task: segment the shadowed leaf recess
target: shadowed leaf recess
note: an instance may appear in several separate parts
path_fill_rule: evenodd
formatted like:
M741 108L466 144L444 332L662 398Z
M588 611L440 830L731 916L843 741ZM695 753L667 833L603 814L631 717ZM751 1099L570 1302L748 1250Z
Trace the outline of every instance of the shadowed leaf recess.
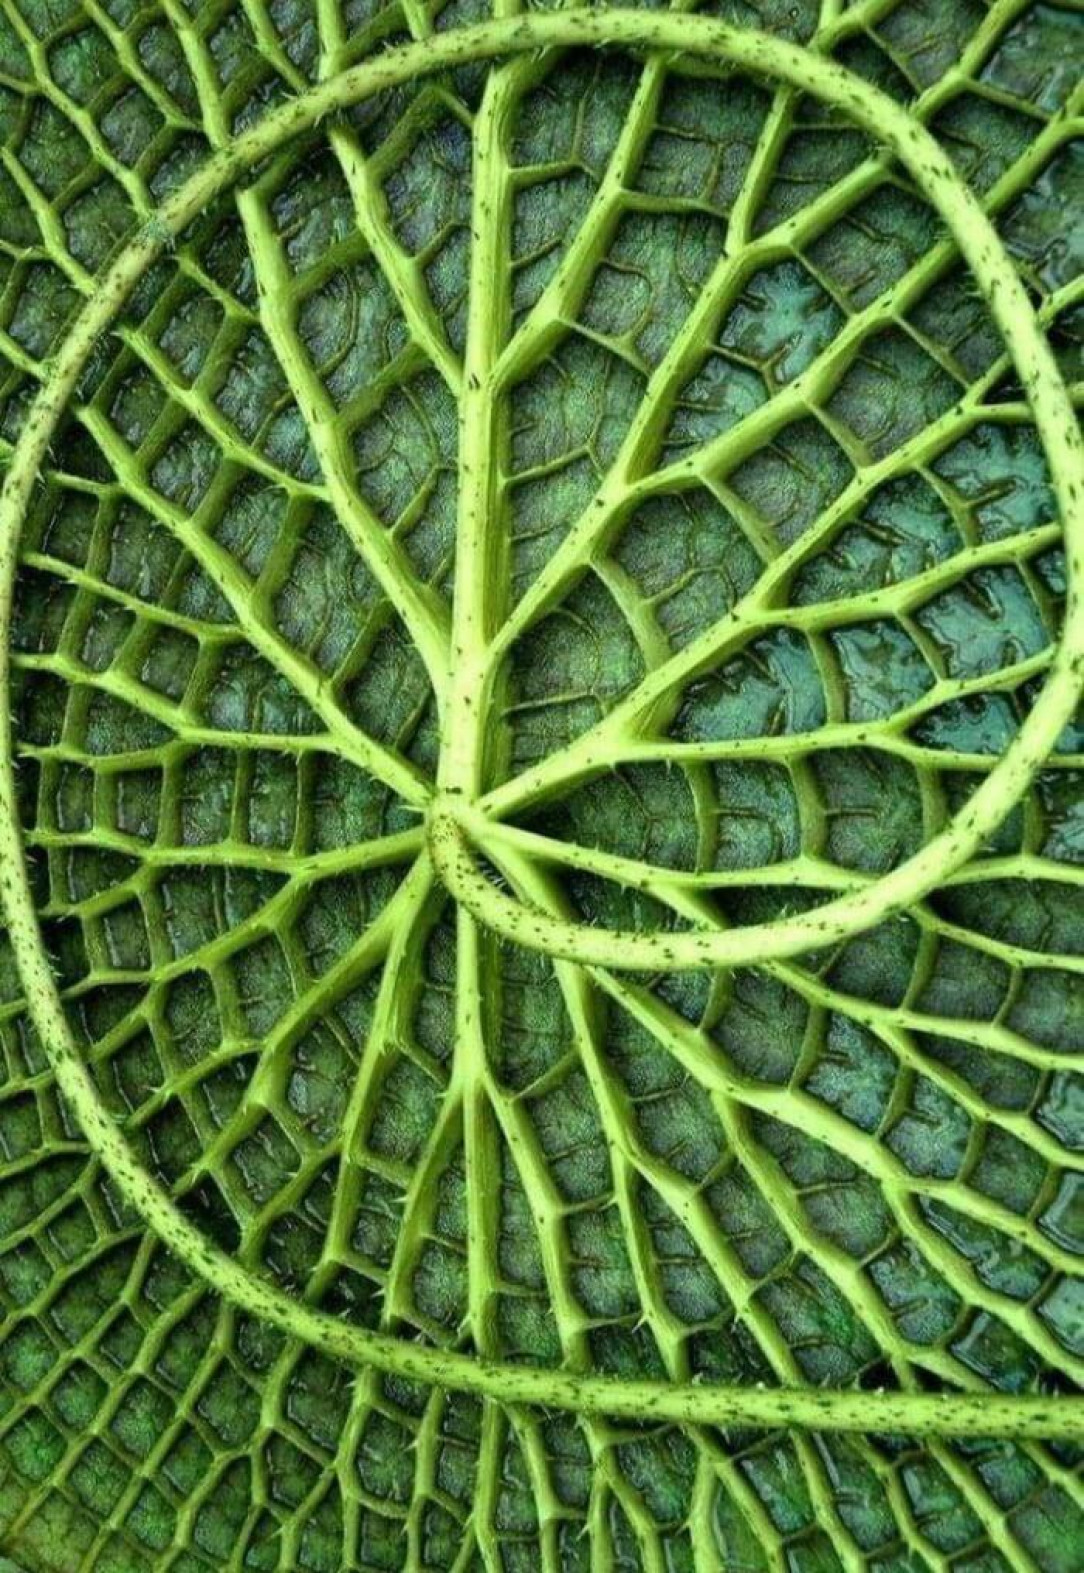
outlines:
M1012 0L713 0L701 7L560 9L473 0L0 0L0 1178L0 1551L27 1573L452 1573L1077 1573L1084 1564L1084 729L1084 486L1074 405L1082 357L1081 6Z

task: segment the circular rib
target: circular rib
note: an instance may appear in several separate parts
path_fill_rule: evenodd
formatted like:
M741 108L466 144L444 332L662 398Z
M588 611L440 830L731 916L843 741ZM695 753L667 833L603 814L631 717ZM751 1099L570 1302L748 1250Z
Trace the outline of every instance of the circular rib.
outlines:
M1081 687L1084 609L1081 598L1079 436L1052 359L1018 281L991 228L933 140L887 98L840 67L777 39L708 19L616 10L537 14L480 24L397 49L323 82L267 117L206 163L110 265L54 362L17 445L0 503L0 894L31 1016L62 1090L95 1150L124 1194L163 1243L220 1294L293 1335L345 1360L501 1399L636 1419L944 1435L1075 1436L1084 1428L1084 1401L991 1395L934 1395L728 1388L587 1376L546 1368L495 1364L356 1327L292 1299L217 1249L181 1212L136 1156L105 1106L75 1043L41 939L23 852L15 798L8 685L11 602L21 524L50 444L86 359L147 269L193 218L259 161L333 112L413 77L481 59L573 44L699 52L790 83L832 101L893 148L945 218L989 300L1043 432L1069 545L1069 596L1064 639L1046 685L1021 733L955 824L886 880L801 920L747 931L750 957L781 956L865 926L918 895L970 855L1023 791L1073 709ZM591 960L584 947L599 943L606 964L709 966L739 958L736 934L635 936L651 955L615 963L612 947L628 945L627 936L548 920L496 890L475 867L458 810L444 797L429 821L432 855L454 894L491 926L537 948ZM688 962L662 956L679 939L690 948Z

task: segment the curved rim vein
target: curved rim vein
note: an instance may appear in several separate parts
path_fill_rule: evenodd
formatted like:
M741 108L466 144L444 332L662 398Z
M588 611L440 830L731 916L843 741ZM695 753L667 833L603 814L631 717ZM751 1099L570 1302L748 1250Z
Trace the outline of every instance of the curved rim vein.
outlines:
M828 97L889 144L949 221L971 270L988 283L988 302L1015 360L1047 447L1069 550L1069 591L1063 639L1049 678L1020 735L974 795L962 820L877 885L884 913L937 881L948 857L963 862L1025 788L1076 702L1084 675L1084 604L1079 589L1084 512L1079 434L1061 379L1015 273L985 217L935 142L893 102L837 65L779 39L707 18L616 9L528 15L488 21L397 48L321 82L266 117L213 157L170 197L107 269L66 340L26 420L0 499L0 900L35 1028L90 1145L155 1235L207 1284L246 1310L344 1360L501 1400L646 1421L963 1436L1068 1437L1084 1435L1084 1399L990 1394L869 1393L844 1390L731 1388L590 1376L558 1369L498 1363L358 1327L295 1300L215 1247L184 1215L140 1162L105 1107L71 1032L37 925L16 805L9 691L9 635L20 526L49 445L91 349L123 306L139 278L201 209L275 149L337 111L409 78L483 59L569 45L662 49L713 55ZM542 921L497 891L474 865L457 807L443 794L431 816L430 843L437 867L466 908L477 901L497 931L508 916L496 898L513 908L517 941L526 942L520 914ZM824 941L827 909L820 909L812 935L788 934L776 957ZM862 928L874 921L868 892L855 892L837 903ZM608 932L570 925L580 961L587 933L609 946ZM750 928L756 959L766 959L765 932ZM567 937L541 933L538 949L564 944ZM668 947L680 938L702 947L705 935L662 937ZM734 947L736 930L707 937ZM718 965L701 953L688 965Z

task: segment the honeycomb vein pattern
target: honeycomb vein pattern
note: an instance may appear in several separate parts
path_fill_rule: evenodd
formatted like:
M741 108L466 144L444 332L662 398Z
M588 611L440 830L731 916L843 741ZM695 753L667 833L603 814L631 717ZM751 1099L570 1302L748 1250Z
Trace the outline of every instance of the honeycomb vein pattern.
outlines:
M594 931L672 939L787 923L879 885L957 822L1067 664L1063 632L1072 561L1051 444L985 295L919 180L841 105L712 54L611 40L605 10L560 48L515 45L516 10L498 3L503 45L454 55L483 8L353 0L0 0L0 465L13 475L84 311L100 306L12 539L8 702L16 815L40 944L71 1054L51 1043L19 933L0 952L0 1549L30 1573L406 1570L1074 1573L1084 1558L1082 1452L1067 1416L1084 1372L1084 909L1083 734L1066 724L977 852L883 920L730 967L610 966L579 954ZM694 12L793 44L882 91L934 137L996 230L1071 396L1080 378L1080 10L1025 0L719 0ZM458 801L479 911L433 866L433 804ZM569 946L511 940L486 919L496 898ZM116 1143L161 1199L159 1230L135 1204ZM414 40L449 60L394 81L395 48ZM993 1417L1029 1401L1034 1424L952 1422L979 1395ZM861 1412L897 1398L917 1425L870 1432ZM206 198L174 233L162 215L209 170ZM328 107L291 134L259 136L325 89ZM353 97L334 85L387 59L387 86ZM102 293L125 256L135 257L122 299Z

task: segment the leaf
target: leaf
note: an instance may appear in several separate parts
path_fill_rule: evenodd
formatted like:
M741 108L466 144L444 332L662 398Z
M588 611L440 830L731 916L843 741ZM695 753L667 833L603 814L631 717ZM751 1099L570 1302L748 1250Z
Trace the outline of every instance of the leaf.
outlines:
M377 1568L1072 1570L1084 1546L1080 1437L1084 970L1073 533L1078 452L1068 419L1079 335L1073 7L1014 0L737 1L683 13L239 2L219 8L0 2L0 441L11 789L0 794L7 938L0 954L0 1550L28 1573Z

